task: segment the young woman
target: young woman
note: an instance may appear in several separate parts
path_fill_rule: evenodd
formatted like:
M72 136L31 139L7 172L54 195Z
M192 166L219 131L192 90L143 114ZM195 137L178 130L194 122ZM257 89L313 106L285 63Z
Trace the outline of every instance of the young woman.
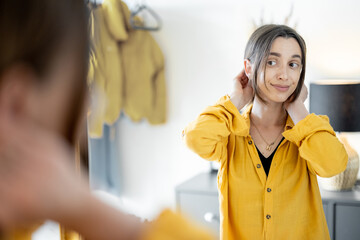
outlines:
M209 240L209 235L195 228L180 217L168 211L164 211L156 221L145 225L136 218L126 215L102 203L92 196L85 181L75 175L73 146L81 125L81 119L85 118L86 81L88 57L87 11L83 0L34 0L30 1L16 0L0 1L0 132L0 239L13 240L31 239L31 232L33 224L37 225L48 218L57 221L66 227L77 231L90 240L153 240L164 239L187 240ZM63 235L61 239L71 240Z
M326 116L319 116L309 113L304 105L308 93L304 83L306 60L306 48L304 40L295 30L283 25L266 25L257 29L249 39L245 51L244 70L236 77L232 93L221 98L216 104L205 109L194 122L190 123L182 134L188 147L203 158L219 162L218 183L220 198L221 220L221 240L255 239L277 240L282 239L330 239L324 213L316 176L329 177L344 171L347 164L347 153L337 138ZM241 115L240 111L249 103L251 103Z

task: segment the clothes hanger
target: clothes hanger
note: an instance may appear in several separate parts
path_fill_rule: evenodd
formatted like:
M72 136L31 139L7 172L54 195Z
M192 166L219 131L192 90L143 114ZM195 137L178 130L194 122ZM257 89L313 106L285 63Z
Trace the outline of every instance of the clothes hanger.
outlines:
M98 7L102 4L103 0L85 0L86 5L90 6L91 9L94 9Z
M133 29L144 30L153 31L157 31L161 29L161 25L162 23L160 18L158 14L150 8L143 3L142 4L138 4L135 9L136 10L131 11L130 22L130 24ZM138 21L134 18L137 16L141 13L145 13L144 12L150 13L148 14L153 17L153 18L156 22L156 26L148 26L136 24Z

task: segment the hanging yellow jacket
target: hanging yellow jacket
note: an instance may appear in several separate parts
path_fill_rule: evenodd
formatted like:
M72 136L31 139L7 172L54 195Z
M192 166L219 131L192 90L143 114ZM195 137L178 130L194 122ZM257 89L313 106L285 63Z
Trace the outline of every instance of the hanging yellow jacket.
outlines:
M130 29L128 33L128 39L120 44L120 55L123 60L123 68L125 80L124 89L124 112L134 121L138 121L144 118L148 120L150 124L160 124L166 122L166 91L164 71L164 59L161 51L154 39L148 31L140 30L134 30ZM130 12L124 3L122 9L128 26L129 26Z
M183 137L188 147L204 159L218 161L220 165L218 176L218 184L220 200L221 224L221 240L256 239L277 240L330 239L317 180L317 176L328 177L335 175L345 170L347 163L348 157L344 147L337 138L326 116L309 115L295 125L289 116L283 133L284 139L276 151L267 177L256 149L254 142L249 133L251 107L242 115L230 100L229 96L224 96L216 104L205 109L196 120L188 125L183 132Z
M119 0L104 0L103 4L93 11L94 25L95 25L93 33L94 59L90 64L90 75L89 75L92 91L93 104L89 113L89 135L92 137L101 137L103 124L113 124L119 117L121 110L134 121L138 121L145 118L152 124L160 124L166 122L166 94L164 70L164 61L162 53L157 44L149 32L141 30L135 30L130 27L130 17L131 13L125 3Z
M89 135L95 137L102 137L102 132L103 124L113 124L119 116L123 103L123 99L122 95L123 89L123 81L124 81L121 58L119 54L119 41L125 41L128 37L127 30L124 21L125 20L121 10L123 4L119 1L113 0L106 0L99 6L92 10L91 17L92 28L91 35L92 53L90 61L89 80L92 105L89 114Z

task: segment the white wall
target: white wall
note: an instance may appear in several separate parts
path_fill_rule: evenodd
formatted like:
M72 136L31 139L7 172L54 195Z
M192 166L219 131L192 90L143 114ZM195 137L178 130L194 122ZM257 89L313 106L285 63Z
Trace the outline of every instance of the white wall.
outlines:
M121 172L123 181L123 195L133 208L134 212L145 217L151 217L165 206L175 207L174 186L201 171L207 171L209 167L208 163L189 151L181 141L181 130L207 106L212 104L220 97L229 92L233 78L241 69L245 44L252 30L252 20L259 22L262 11L266 22L282 23L285 17L289 13L292 1L250 1L228 0L217 1L211 0L149 0L144 2L154 9L163 19L163 28L154 34L165 55L168 96L168 123L160 126L150 126L147 122L133 123L126 118L121 118L119 131L121 136L119 149L121 154ZM306 82L321 78L360 78L360 18L359 14L360 2L355 0L344 1L312 0L294 1L294 12L289 25L298 22L298 31L304 37L308 47L308 64ZM350 139L360 153L360 137L356 135ZM127 0L131 7L139 1Z

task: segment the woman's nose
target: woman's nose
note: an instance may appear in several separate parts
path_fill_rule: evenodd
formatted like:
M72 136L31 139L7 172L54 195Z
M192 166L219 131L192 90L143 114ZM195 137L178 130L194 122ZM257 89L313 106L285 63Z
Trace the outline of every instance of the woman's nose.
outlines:
M278 74L278 78L281 80L287 80L288 78L288 74L287 70L288 70L286 65L281 67L277 70L279 71Z

